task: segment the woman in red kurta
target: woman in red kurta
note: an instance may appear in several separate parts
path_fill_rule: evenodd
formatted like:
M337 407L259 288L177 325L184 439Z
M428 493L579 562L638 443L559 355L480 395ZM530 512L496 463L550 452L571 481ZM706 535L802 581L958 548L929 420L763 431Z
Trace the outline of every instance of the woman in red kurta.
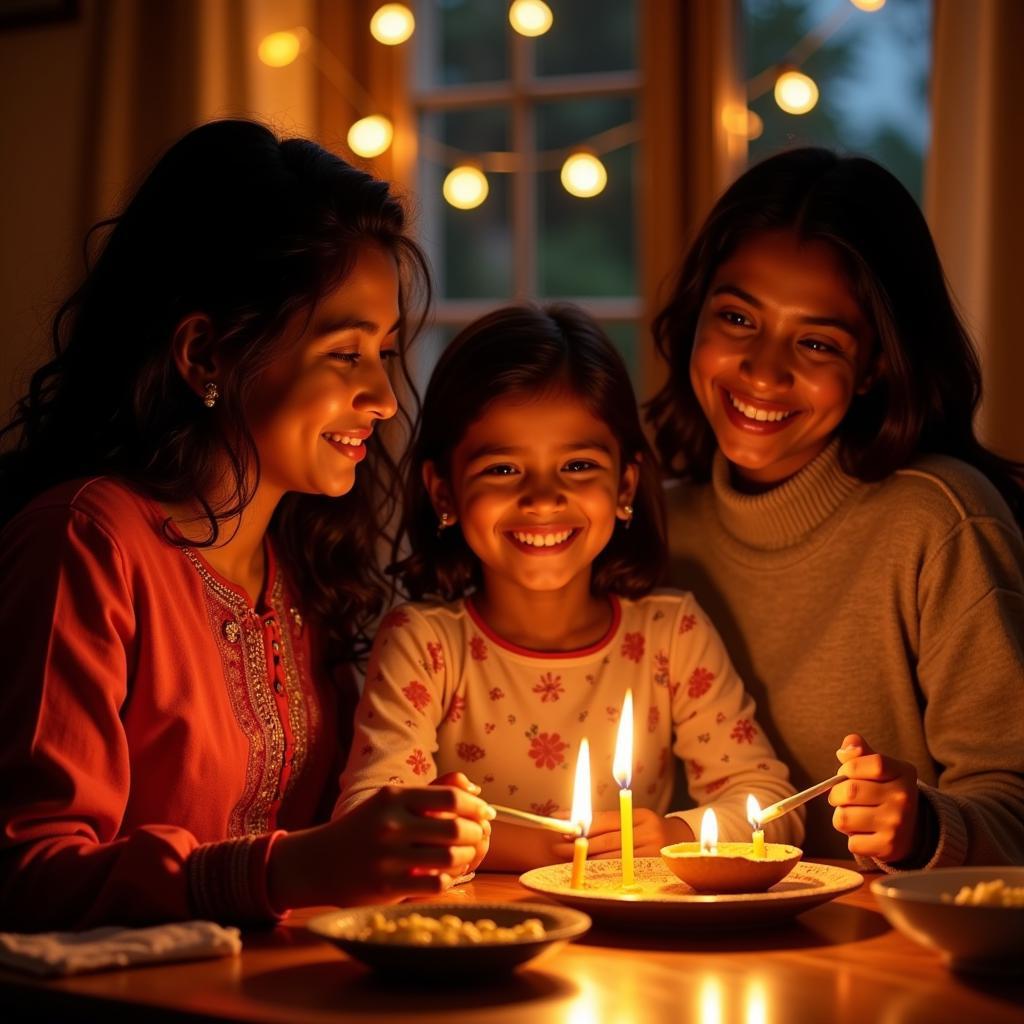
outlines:
M367 812L328 822L350 728L352 685L344 666L380 601L379 578L367 557L387 511L380 501L389 463L375 431L397 412L386 363L402 356L409 285L423 261L404 233L403 212L384 185L304 140L279 141L262 126L234 120L197 128L167 153L116 222L95 264L55 322L58 356L37 373L10 426L18 446L0 460L0 644L6 655L0 695L0 928L27 930L205 917L235 921L272 921L292 906L351 902L441 889L485 849L489 809L462 785L385 793Z

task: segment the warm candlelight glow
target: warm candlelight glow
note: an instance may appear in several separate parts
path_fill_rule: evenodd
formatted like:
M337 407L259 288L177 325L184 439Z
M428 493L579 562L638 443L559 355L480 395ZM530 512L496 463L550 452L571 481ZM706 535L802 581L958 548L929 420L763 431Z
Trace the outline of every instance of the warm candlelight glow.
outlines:
M752 830L753 853L754 857L763 859L766 855L766 850L764 838L764 832L761 826L761 809L759 803L752 794L748 794L747 803L747 818Z
M622 708L613 763L613 776L620 787L620 827L622 850L622 881L623 887L635 886L632 799L630 787L632 771L633 741L633 699L631 689L627 689Z
M299 29L271 33L264 37L259 44L257 52L259 59L268 66L278 68L291 64L299 55L303 48L305 30Z
M577 889L583 886L585 871L585 863L588 850L588 841L586 837L592 821L592 811L589 742L584 737L579 744L570 817L571 822L578 828L581 834L574 840L574 846L571 879L571 888Z
M717 853L718 831L717 818L712 808L707 808L702 818L700 837L700 845L701 853L714 855Z

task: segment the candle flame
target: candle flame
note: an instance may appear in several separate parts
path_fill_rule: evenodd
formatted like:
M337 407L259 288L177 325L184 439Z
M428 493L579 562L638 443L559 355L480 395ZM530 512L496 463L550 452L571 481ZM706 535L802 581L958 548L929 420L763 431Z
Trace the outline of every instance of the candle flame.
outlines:
M761 808L756 798L752 795L748 793L747 802L747 819L752 829L756 830L761 827Z
M580 743L577 759L570 820L576 825L582 835L587 835L592 822L591 787L589 744L587 739L583 738Z
M631 689L627 689L620 718L613 764L613 775L620 788L628 789L631 783L633 746L633 698Z
M717 852L718 832L717 818L712 808L707 808L702 818L700 840L701 853L715 854Z

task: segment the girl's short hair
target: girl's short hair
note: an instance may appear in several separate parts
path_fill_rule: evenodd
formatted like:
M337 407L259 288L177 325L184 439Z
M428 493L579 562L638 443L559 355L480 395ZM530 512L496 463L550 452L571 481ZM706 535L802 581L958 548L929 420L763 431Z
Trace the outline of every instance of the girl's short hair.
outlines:
M762 232L792 230L800 239L827 241L844 261L855 295L878 339L877 376L868 393L856 397L838 431L842 464L849 473L863 480L879 480L925 453L945 453L972 464L992 479L1020 523L1024 514L1023 467L984 448L974 433L973 418L981 396L980 365L969 336L954 306L930 232L916 201L893 175L869 159L839 156L823 148L800 148L776 155L750 168L718 200L689 249L671 299L653 322L657 349L670 365L667 382L648 404L647 415L655 430L655 443L668 474L697 481L707 481L717 443L690 384L689 365L699 315L716 270L743 243Z
M662 489L653 454L644 435L628 371L617 350L598 325L577 306L561 303L540 308L529 305L502 308L470 324L451 342L436 365L425 394L420 421L410 451L400 543L411 553L391 568L413 600L431 595L454 601L482 583L479 563L457 527L439 531L437 517L422 481L424 463L433 462L443 478L450 473L452 453L472 423L497 399L567 393L582 400L593 415L607 424L620 445L622 466L635 461L640 469L631 529L619 525L594 564L591 586L595 593L614 593L629 597L642 596L661 580L667 562Z
M388 186L306 139L279 139L262 124L226 119L194 128L164 154L120 214L94 227L106 236L81 285L58 311L53 327L54 358L35 372L0 440L15 438L15 447L0 459L0 526L42 489L75 477L112 474L128 479L161 501L200 501L209 524L208 545L216 541L223 521L249 503L259 472L258 454L242 415L249 387L277 353L283 328L292 316L311 313L321 297L346 278L362 246L376 244L394 256L401 272L402 352L419 324L405 322L410 305L429 300L429 276L423 255L406 233L406 214ZM329 654L352 656L387 590L387 582L366 554L391 516L399 485L397 470L377 430L355 489L340 499L290 493L280 505L272 528L329 636ZM177 372L171 345L176 326L196 312L208 316L226 370L218 378L218 415L211 415ZM225 456L232 472L232 497L226 507L211 508L207 500Z

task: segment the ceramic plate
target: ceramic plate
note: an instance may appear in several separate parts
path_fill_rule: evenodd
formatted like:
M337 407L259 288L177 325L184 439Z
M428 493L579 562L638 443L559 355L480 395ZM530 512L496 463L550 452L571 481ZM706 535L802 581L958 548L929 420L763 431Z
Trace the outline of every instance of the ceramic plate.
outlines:
M351 956L376 969L397 971L431 979L447 976L471 977L478 973L489 974L512 969L555 945L576 938L590 928L591 920L585 913L548 904L510 903L417 903L362 907L319 915L307 924L313 932L338 946ZM450 913L466 921L493 920L498 927L511 927L531 918L538 918L546 929L543 938L523 938L497 943L451 946L402 944L361 939L357 937L376 912L391 920L415 914L438 918Z
M809 862L799 862L788 875L765 893L701 895L675 877L659 858L636 858L634 870L639 891L626 893L620 889L621 863L617 858L587 862L584 888L575 890L570 887L571 865L566 863L534 869L520 876L520 882L529 889L585 911L597 920L614 924L652 927L697 924L706 927L763 926L774 925L859 887L864 879L859 873L847 869Z

